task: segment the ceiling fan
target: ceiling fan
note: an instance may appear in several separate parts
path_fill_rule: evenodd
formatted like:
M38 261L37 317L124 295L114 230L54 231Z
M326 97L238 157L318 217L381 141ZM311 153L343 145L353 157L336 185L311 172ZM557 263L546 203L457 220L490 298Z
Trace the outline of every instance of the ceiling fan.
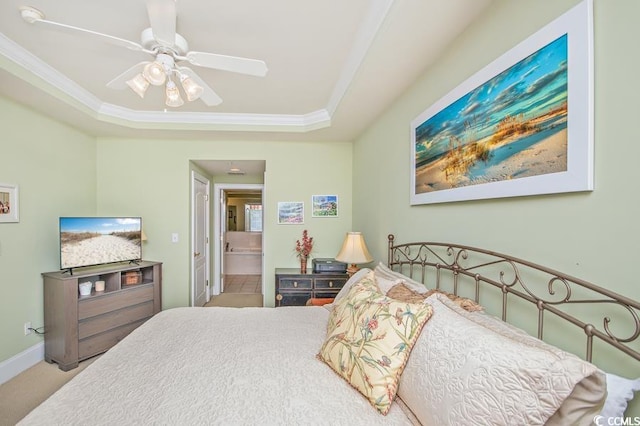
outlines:
M32 7L25 6L20 8L22 18L28 23L74 34L88 36L136 51L140 51L152 56L153 60L140 62L122 73L107 84L108 88L121 89L129 87L142 98L150 85L165 85L167 106L178 107L184 103L175 80L181 84L189 102L200 98L208 107L220 104L222 100L192 69L182 64L186 63L197 66L256 76L266 76L267 67L264 61L239 57L210 53L190 51L186 39L176 32L176 9L175 0L146 0L150 27L142 31L140 43L86 29L47 20L42 12Z

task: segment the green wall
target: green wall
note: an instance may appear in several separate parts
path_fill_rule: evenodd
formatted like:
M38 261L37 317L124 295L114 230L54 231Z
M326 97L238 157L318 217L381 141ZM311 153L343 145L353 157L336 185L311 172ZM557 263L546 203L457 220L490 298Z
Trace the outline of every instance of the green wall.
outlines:
M394 233L397 241L444 241L482 247L533 261L596 283L637 300L640 296L640 289L634 276L638 252L636 239L640 236L640 202L632 183L640 150L634 123L637 119L636 73L640 66L640 56L636 54L640 30L636 21L640 13L640 3L635 0L595 1L595 191L590 192L410 206L410 122L430 106L476 72L575 4L574 0L524 2L498 0L461 36L447 52L354 143L354 226L365 232L372 254L378 259L386 259L387 234ZM637 377L640 372L627 358L627 365L610 365L614 370ZM602 317L593 319L602 324Z
M190 303L190 173L192 160L266 160L264 199L264 252L266 306L274 306L275 267L294 267L298 265L294 250L295 241L300 238L303 229L307 229L316 242L314 253L316 257L333 257L339 251L344 234L351 229L352 200L351 187L351 143L305 143L240 141L226 142L171 140L148 140L99 138L97 142L97 163L98 213L106 215L142 215L147 240L144 249L144 258L163 262L163 308L185 306ZM340 212L337 218L311 218L310 200L313 194L335 194L339 196ZM305 205L305 223L300 225L277 225L277 205L278 201L303 201ZM179 233L179 243L171 243L171 233Z
M264 206L265 282L266 306L274 306L274 268L279 267L296 267L298 263L294 251L295 242L306 228L316 240L314 254L318 257L333 257L339 249L345 232L351 230L352 198L351 143L224 142L169 140L145 140L97 138L86 135L5 99L0 98L3 131L0 182L18 184L20 189L20 223L0 224L0 292L0 327L2 339L0 363L41 341L37 335L23 336L23 322L30 321L35 328L43 324L42 287L41 272L59 269L58 217L66 215L142 215L148 241L144 243L144 258L164 262L163 309L190 304L190 173L195 167L191 160L266 160ZM336 219L311 218L310 201L313 194L337 194L340 201L340 215ZM304 225L276 225L277 201L304 201L306 210ZM171 243L171 233L179 233L179 243Z
M189 304L190 237L190 202L189 197L191 160L266 160L264 204L266 293L273 296L275 267L296 267L293 245L306 228L317 241L315 253L317 257L333 257L339 248L345 231L362 230L375 260L386 260L386 234L395 233L399 241L418 240L448 241L477 246L511 254L559 269L638 299L640 291L632 275L638 251L635 240L640 234L640 203L630 179L640 152L633 124L637 117L635 75L640 63L636 44L640 31L635 21L640 14L640 3L635 0L595 1L595 192L413 206L409 206L410 121L474 73L578 2L574 0L528 1L496 0L485 14L457 39L451 48L353 144L347 143L297 143L252 141L250 133L245 141L213 142L203 137L200 141L93 138L0 97L0 114L3 130L0 154L0 182L20 184L20 223L0 225L0 329L1 333L0 362L41 341L38 336L23 336L22 323L30 320L34 326L42 325L42 288L40 272L58 269L57 217L63 215L142 215L148 240L144 247L146 258L164 262L163 308ZM311 218L307 209L304 225L276 225L277 201L304 201L308 210L312 194L337 194L341 205L338 219ZM640 372L629 363L612 369L636 378ZM170 243L173 232L180 234L180 243Z
M0 183L19 185L19 223L0 223L0 361L7 359L43 340L37 335L24 336L23 324L29 320L35 328L43 325L43 298L41 273L59 269L58 240L58 217L66 215L94 215L96 211L96 151L95 139L0 97L0 120L2 131L0 146Z

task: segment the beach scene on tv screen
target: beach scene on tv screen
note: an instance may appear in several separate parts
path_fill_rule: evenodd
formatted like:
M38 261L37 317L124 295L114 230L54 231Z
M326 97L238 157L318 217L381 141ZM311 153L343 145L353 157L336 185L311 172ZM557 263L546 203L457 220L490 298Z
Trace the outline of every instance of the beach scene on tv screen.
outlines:
M141 218L60 218L60 235L61 269L141 259Z

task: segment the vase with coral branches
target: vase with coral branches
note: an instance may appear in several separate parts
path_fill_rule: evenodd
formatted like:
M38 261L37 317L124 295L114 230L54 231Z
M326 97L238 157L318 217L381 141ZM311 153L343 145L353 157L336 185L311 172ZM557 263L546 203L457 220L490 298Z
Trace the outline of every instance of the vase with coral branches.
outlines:
M307 272L307 265L308 259L313 247L313 237L309 237L307 230L303 230L302 239L296 241L296 245L295 250L300 261L300 270L303 275Z

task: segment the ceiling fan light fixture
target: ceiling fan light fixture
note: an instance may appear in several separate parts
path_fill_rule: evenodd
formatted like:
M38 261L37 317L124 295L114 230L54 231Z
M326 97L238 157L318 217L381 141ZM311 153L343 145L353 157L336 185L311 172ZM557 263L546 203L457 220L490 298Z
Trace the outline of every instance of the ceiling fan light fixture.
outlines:
M172 107L176 107L183 106L184 102L180 95L179 91L177 87L173 81L169 80L166 85L166 105Z
M204 91L203 87L199 85L191 78L180 73L180 80L183 88L187 97L188 101L193 101L197 99L202 95Z
M268 70L265 61L214 53L190 51L187 40L176 32L177 18L175 4L176 0L147 0L147 14L152 27L142 30L140 43L88 29L73 26L45 19L45 13L30 6L19 7L21 16L26 23L73 34L100 38L113 44L137 52L143 52L154 57L153 61L139 62L108 83L107 87L114 89L122 89L127 85L143 99L149 85L162 86L176 74L180 76L180 83L189 101L201 99L206 106L217 106L223 101L199 76L188 68L183 66L176 66L176 60L178 63L187 62L196 66L256 76L265 76ZM176 89L177 80L166 87L166 91L170 94L167 98L167 105L176 106L185 104ZM185 69L188 74L183 77L180 73L180 69Z
M165 72L164 66L160 63L156 61L146 64L143 70L142 75L149 83L153 85L160 86L164 84L167 76Z
M127 81L126 80L126 84L137 94L142 98L144 98L145 93L149 86L149 83L147 79L146 80L140 72L133 78Z

